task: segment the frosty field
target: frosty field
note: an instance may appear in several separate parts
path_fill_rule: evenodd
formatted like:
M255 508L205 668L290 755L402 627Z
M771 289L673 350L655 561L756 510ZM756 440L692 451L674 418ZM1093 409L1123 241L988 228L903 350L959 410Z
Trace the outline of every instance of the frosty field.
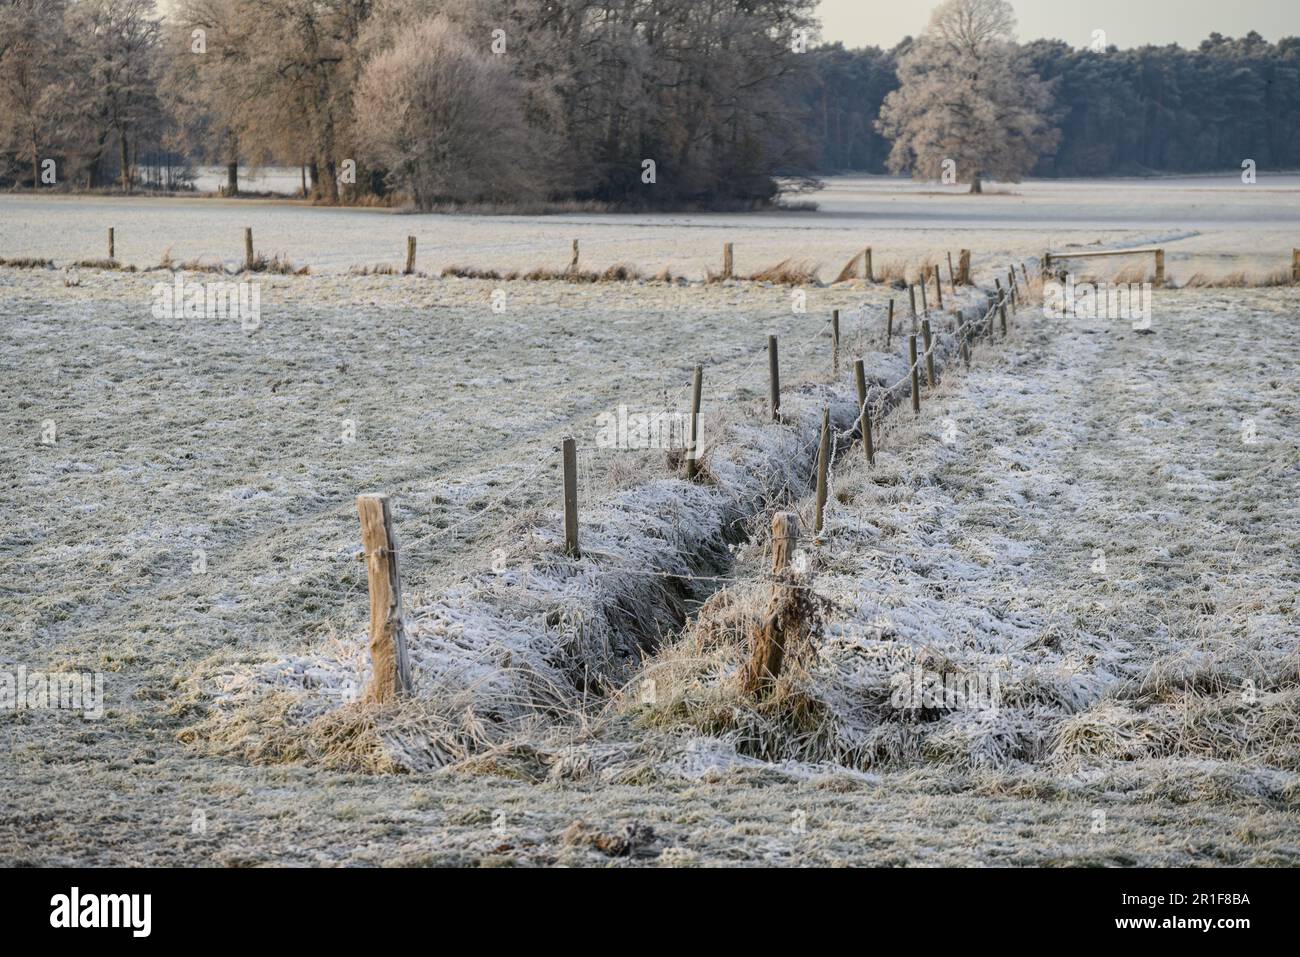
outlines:
M806 287L806 313L782 285L700 282L732 240L743 273L792 257L819 263L826 284L866 245L878 267L937 261L970 247L978 287L1050 249L1165 246L1174 287L1193 274L1276 273L1300 241L1300 177L1263 178L1254 190L1231 179L1028 184L980 199L875 180L833 180L817 211L716 216L427 216L218 201L0 196L0 258L51 257L58 269L0 268L0 504L0 669L104 673L103 720L51 710L0 711L0 862L7 864L750 864L1023 865L1300 864L1300 653L1295 602L1300 571L1300 302L1295 287L1155 290L1149 336L1118 320L1054 320L1027 304L962 367L948 316L934 312L942 377L915 418L905 398L907 291L859 281ZM810 464L823 406L840 432L824 539L803 544L821 627L768 706L739 701L733 685L754 611L764 600L770 512L792 507L811 528ZM367 597L354 496L372 490L393 495L417 683L415 700L385 711L350 700L366 673ZM163 259L237 262L244 227L312 275L260 277L261 323L153 317L154 286L173 274L62 268L102 254L106 227L116 227L118 258L145 270ZM684 483L661 452L598 449L598 415L685 409L694 365L704 366L705 485ZM891 676L910 667L1002 678L997 713L891 707ZM587 284L437 278L447 264L514 270L565 264L574 237L591 269L624 262L686 281ZM574 563L559 554L559 442L578 438L587 556ZM862 355L885 416L874 468L853 440L852 359ZM768 422L766 339L779 335L786 425ZM401 261L406 234L419 236L421 276L352 275L348 269ZM833 376L828 317L841 309L842 363ZM883 342L889 298L898 303L894 342ZM965 289L955 303L972 316L984 293Z

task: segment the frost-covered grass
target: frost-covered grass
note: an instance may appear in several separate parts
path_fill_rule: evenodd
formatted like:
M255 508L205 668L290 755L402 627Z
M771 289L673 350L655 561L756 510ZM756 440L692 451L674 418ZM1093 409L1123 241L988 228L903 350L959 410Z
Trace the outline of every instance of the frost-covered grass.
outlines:
M885 420L874 470L848 435L849 358L862 354L878 388L905 373L906 293L860 283L808 288L807 315L791 313L791 289L751 283L536 283L323 272L293 244L263 243L314 267L310 276L262 276L262 326L150 317L152 274L88 270L70 287L58 271L0 270L5 505L2 665L105 671L108 715L98 725L42 711L0 716L7 788L0 847L5 862L169 863L1060 863L1296 863L1296 470L1295 295L1291 289L1158 291L1153 336L1105 323L1074 327L1022 312L1008 341L979 348L969 373L952 361L917 423L905 404ZM735 699L730 684L753 608L764 600L767 515L790 497L807 520L816 417L830 398L841 430L827 537L808 553L811 585L823 599L821 639L799 656L767 711ZM345 699L365 677L365 575L357 554L356 493L394 493L419 693L400 709L366 710ZM558 557L558 441L569 433L591 446L600 412L684 408L694 363L705 363L705 484L683 483L678 459L656 450L583 456L584 561ZM887 701L889 669L915 662L1007 675L999 714L899 714ZM829 276L871 236L776 236L726 225L699 247L736 239L739 273L813 249ZM1061 238L1023 232L968 236L980 269L1033 257ZM934 259L955 237L918 230L876 255L876 273ZM788 424L767 425L765 338L780 333ZM550 223L521 225L502 267L532 266ZM843 366L832 382L826 317L843 310ZM889 295L900 301L892 351L884 353L883 317ZM606 856L631 833L646 845L627 859ZM357 264L398 258L400 250L369 250ZM191 831L194 810L207 813L208 833ZM47 229L22 241L66 242Z

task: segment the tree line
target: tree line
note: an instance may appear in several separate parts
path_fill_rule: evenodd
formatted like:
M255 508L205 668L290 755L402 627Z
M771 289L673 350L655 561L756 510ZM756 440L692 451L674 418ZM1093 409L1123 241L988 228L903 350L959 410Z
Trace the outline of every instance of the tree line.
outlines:
M1300 39L1210 38L1197 48L1075 49L1057 40L1012 44L1003 23L978 53L984 77L965 99L945 98L945 70L968 70L968 53L943 41L942 24L889 50L815 44L814 0L172 0L163 17L152 0L0 0L0 186L126 189L185 189L196 163L225 167L227 194L241 191L240 168L277 164L301 169L302 193L326 202L359 203L411 200L422 208L465 203L583 202L613 206L745 208L773 201L780 177L908 169L926 177L938 175L933 143L955 152L980 103L999 101L999 120L978 133L1009 126L1018 162L1001 167L980 156L987 175L1080 176L1235 169L1247 158L1272 168L1300 166ZM1003 4L963 0L957 5L1003 12Z

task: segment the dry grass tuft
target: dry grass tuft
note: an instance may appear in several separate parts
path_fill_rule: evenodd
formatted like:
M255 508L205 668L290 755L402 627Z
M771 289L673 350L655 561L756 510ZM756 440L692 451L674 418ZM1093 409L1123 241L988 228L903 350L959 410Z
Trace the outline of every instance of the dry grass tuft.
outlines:
M787 259L746 277L751 281L794 286L818 283L819 266L808 262Z
M50 259L31 257L22 257L24 258L0 259L0 267L6 267L24 269L51 269L55 268L54 262Z

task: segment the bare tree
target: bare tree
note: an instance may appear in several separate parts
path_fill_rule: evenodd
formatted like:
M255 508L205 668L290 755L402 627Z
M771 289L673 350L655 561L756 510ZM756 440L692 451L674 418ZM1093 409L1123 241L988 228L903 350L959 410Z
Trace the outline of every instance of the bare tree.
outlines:
M886 98L876 127L893 143L888 165L897 172L910 171L929 180L951 175L956 182L970 183L972 193L980 193L985 175L1016 182L1031 170L1039 157L1054 150L1060 138L1048 117L1052 101L1050 90L1020 59L1014 42L1015 16L1008 0L947 0L936 9L925 32L899 61L900 88Z

